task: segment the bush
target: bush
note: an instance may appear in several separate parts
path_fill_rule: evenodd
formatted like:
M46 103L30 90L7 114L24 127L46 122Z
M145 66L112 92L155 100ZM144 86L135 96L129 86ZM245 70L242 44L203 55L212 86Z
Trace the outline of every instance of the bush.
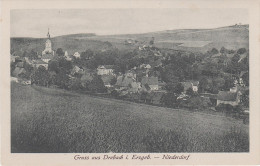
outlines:
M227 112L232 112L233 110L233 106L229 104L222 104L222 103L218 105L214 108L218 111Z
M208 101L203 98L199 96L194 96L188 99L184 102L181 105L181 106L192 109L202 109L208 107L210 105L210 101L208 99Z
M244 54L246 52L246 48L241 48L239 49L238 49L237 53L240 54Z

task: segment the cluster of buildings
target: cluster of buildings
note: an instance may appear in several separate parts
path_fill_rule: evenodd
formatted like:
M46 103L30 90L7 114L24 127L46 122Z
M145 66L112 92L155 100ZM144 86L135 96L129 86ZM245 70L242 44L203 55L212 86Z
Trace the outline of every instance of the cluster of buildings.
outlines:
M121 96L142 92L147 92L159 98L158 94L162 94L167 93L165 89L165 83L161 81L158 77L149 75L149 72L155 67L161 66L162 62L159 59L151 64L142 64L129 70L124 73L114 74L114 65L101 65L96 69L95 74L99 75L103 81L105 86L109 89L116 90ZM18 82L19 75L27 73L24 67L24 62L26 62L30 65L35 68L42 66L48 69L49 61L55 57L55 53L52 49L52 43L50 37L49 30L47 34L47 39L45 43L45 48L42 52L41 56L36 60L30 60L26 57L22 59L16 56L11 56L11 61L16 63L15 68L12 73L12 81ZM249 89L244 85L242 77L235 81L235 87L231 88L230 91L221 91L217 94L212 94L206 93L200 94L201 97L210 99L212 103L216 106L220 104L229 104L233 106L238 105L241 101L241 96L244 91ZM181 82L184 88L183 93L177 98L185 100L190 96L187 93L188 89L192 89L193 93L198 93L199 81L192 81ZM74 66L71 72L71 75L79 74L82 75L81 79L89 79L93 73L93 71L88 72L87 69L84 69L78 66ZM80 54L77 52L70 56L66 50L64 56L67 61L71 61L75 58L80 58ZM22 83L26 84L30 84L30 80L22 80ZM146 47L143 47L139 49L146 49ZM128 42L134 42L129 40ZM158 52L158 56L161 54Z

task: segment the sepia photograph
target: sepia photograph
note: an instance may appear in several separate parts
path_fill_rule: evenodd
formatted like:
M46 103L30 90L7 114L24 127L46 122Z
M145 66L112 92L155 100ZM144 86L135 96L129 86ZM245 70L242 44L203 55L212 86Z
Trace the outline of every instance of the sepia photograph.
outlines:
M11 104L10 149L11 153L188 153L229 153L233 152L250 153L249 118L250 114L249 101L249 10L240 8L206 8L198 10L192 10L184 8L169 9L151 8L116 8L100 9L10 9L10 96Z

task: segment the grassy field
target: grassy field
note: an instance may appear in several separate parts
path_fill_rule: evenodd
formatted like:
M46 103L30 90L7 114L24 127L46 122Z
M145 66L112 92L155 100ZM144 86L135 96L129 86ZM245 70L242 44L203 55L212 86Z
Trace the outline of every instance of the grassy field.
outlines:
M68 92L61 90L54 90L45 88L20 85L16 83L11 83L11 150L13 153L26 152L42 152L40 153L52 152L71 153L76 152L95 153L108 152L249 152L248 125L245 125L240 121L222 116L212 115L182 110L177 110L146 105L111 99L97 98L85 95Z

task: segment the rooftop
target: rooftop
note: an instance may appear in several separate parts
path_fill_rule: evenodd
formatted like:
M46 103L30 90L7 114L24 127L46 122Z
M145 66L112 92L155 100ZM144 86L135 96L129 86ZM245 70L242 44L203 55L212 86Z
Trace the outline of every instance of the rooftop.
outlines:
M235 101L237 97L237 93L225 91L219 91L218 95L217 96L218 101L219 100L226 101Z

